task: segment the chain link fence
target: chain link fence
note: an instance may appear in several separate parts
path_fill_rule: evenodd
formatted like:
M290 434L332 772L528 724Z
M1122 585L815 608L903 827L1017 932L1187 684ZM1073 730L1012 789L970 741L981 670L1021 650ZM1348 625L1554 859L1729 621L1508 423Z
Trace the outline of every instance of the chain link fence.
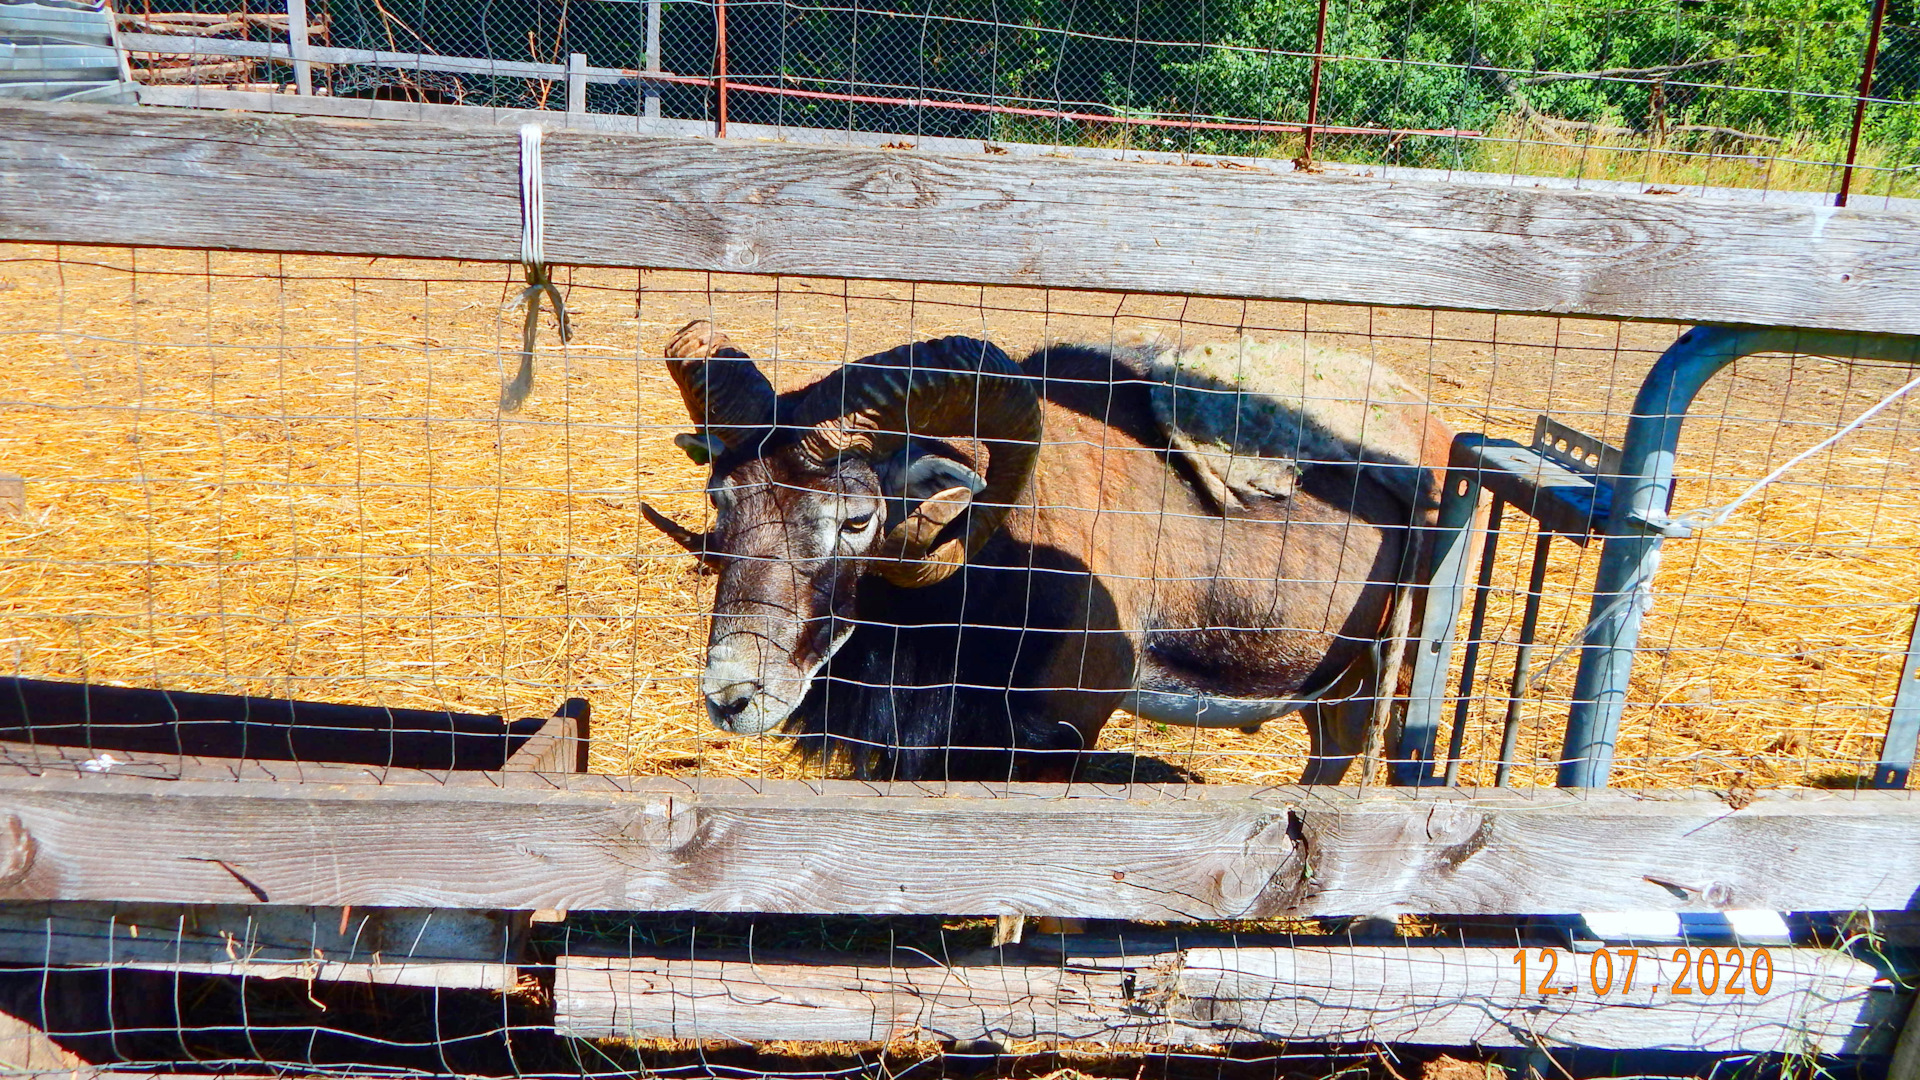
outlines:
M782 0L540 0L501 6L467 0L316 0L306 9L313 45L387 54L381 61L316 64L315 93L524 109L566 108L568 57L579 56L590 73L577 106L596 114L894 136L1243 157L1316 166L1329 163L1766 190L1836 192L1851 159L1853 192L1907 198L1920 189L1920 33L1911 2L1853 5L1492 0L1232 0L1208 4L1095 2L813 4ZM256 12L231 0L126 0L121 28L286 43L286 6ZM190 53L146 58L144 79L278 89L294 82L286 55L209 61L206 41Z

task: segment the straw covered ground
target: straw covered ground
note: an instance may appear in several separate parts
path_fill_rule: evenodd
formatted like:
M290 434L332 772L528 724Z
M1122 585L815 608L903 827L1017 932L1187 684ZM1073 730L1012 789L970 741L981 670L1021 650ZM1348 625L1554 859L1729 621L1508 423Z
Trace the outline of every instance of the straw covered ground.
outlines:
M0 662L17 675L539 716L573 694L595 703L594 768L618 773L798 776L802 768L778 738L730 738L706 724L692 680L701 665L708 580L638 516L641 498L693 525L706 513L700 474L669 441L687 419L656 355L667 334L693 316L709 316L770 365L777 383L796 386L851 358L922 336L962 332L991 337L1016 355L1045 340L1104 340L1143 329L1198 339L1299 331L1387 363L1429 392L1455 426L1526 439L1539 412L1617 441L1635 388L1673 326L1022 290L622 271L564 273L577 336L563 351L547 328L533 399L520 414L500 416L495 400L518 333L513 266L11 245L0 249L0 329L9 377L0 404L0 470L26 477L25 508L0 511ZM1618 782L1630 785L1855 785L1877 755L1920 589L1919 433L1899 403L1862 430L1805 463L1701 539L1669 543L1619 753ZM1907 372L1781 356L1746 362L1710 385L1689 425L1676 510L1716 505L1903 384ZM1306 749L1299 723L1278 720L1258 735L1167 729L1117 715L1102 740L1106 778L1188 776L1215 784L1289 781ZM1523 708L1515 782L1549 783L1574 665L1561 649L1578 634L1596 552L1554 544L1535 669L1554 660ZM1501 548L1481 670L1469 709L1463 780L1491 781L1531 543L1516 526Z

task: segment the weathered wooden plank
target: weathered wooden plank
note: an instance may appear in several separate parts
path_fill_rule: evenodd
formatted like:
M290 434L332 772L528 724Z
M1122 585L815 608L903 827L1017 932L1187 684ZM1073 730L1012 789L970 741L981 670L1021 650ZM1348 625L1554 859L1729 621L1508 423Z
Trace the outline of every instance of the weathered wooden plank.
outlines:
M54 1076L65 1073L76 1078L84 1074L85 1061L53 1041L41 1027L9 1012L0 1011L0 1068L10 1073L20 1073L36 1076Z
M1740 994L1724 992L1732 969L1717 966L1727 947L1715 949L1714 994L1702 993L1701 975L1673 949L1640 949L1632 987L1625 986L1626 957L1612 949L1605 954L1615 967L1603 976L1589 969L1595 955L1528 948L1527 987L1512 948L1353 946L1315 949L1190 950L1176 976L1159 982L1170 1020L1210 1035L1222 1029L1253 1040L1317 1035L1332 1041L1409 1041L1440 1045L1577 1046L1598 1048L1850 1053L1888 1052L1907 999L1871 965L1837 952L1814 949L1770 949L1768 993L1752 993L1749 972ZM1547 985L1555 994L1537 993L1551 963L1555 976ZM1610 983L1608 994L1595 993L1596 978ZM1687 949L1688 962L1703 950Z
M343 982L374 986L435 987L445 989L506 991L518 984L519 968L502 963L381 961L351 962L310 959L302 960L171 961L157 960L132 960L98 966L249 979Z
M590 702L581 698L571 698L537 731L526 739L507 759L502 766L503 771L546 773L584 773L588 771L588 755L590 744Z
M711 137L715 129L712 121L663 118L655 114L569 113L556 111L342 97L309 98L207 85L140 87L140 105L235 110L280 114L405 121L431 120L458 126L510 126L538 121L552 130L589 130L628 135ZM771 142L896 150L904 147L949 155L1114 161L1194 167L1222 166L1255 176L1296 170L1293 162L1276 158L1033 142L992 143L914 133L740 123L729 120L729 138L749 142ZM1516 186L1514 174L1316 161L1312 171L1316 176L1382 179L1418 183L1437 182L1508 188ZM1695 200L1829 207L1834 196L1827 192L1685 184L1663 188L1661 198L1688 204ZM1645 183L1590 177L1524 177L1528 188L1633 195L1645 193ZM1920 199L1854 193L1850 202L1867 208L1920 211ZM589 68L589 82L599 79Z
M90 774L0 777L0 898L235 903L769 912L1014 914L1190 920L1307 914L1500 913L1746 907L1792 910L1907 909L1920 889L1920 801L1896 792L1780 794L1735 809L1707 794L1655 799L1618 792L1332 792L1303 789L967 787L902 796L857 783L751 785L510 773L469 780L385 785L146 779Z
M247 963L282 964L316 961L392 969L452 964L511 966L523 960L526 920L520 913L419 908L326 908L249 905L183 906L148 904L64 903L0 903L0 963L62 966L216 964Z
M1055 967L1002 966L991 963L939 964L903 951L890 966L885 958L815 965L775 956L688 959L560 957L555 970L555 1024L557 1033L577 1037L845 1041L883 1041L901 1038L942 1039L1096 1040L1129 1043L1151 1043L1165 1024L1156 1018L1130 1015L1121 972Z
M1736 206L1652 197L1287 174L1258 176L1153 166L644 138L556 131L545 145L547 252L552 262L1182 293L1920 333L1920 213L1765 204ZM0 107L0 239L507 260L518 254L517 140L509 132L415 124L403 130L337 121L16 103Z
M557 734L555 723L539 718L509 720L500 716L379 707L265 697L144 689L0 676L0 739L13 744L12 756L18 757L22 743L55 756L55 747L143 754L365 764L426 769L499 769L511 756L532 744L535 760ZM584 718L588 706L584 699L569 699L559 712ZM555 758L550 771L567 769Z
M1625 985L1626 956L1605 976L1607 993L1596 993L1588 955L1528 948L1527 987L1511 949L1409 944L1213 949L1098 959L1069 958L1057 966L1004 966L982 957L942 963L903 951L886 957L806 963L778 955L626 958L562 957L555 972L556 1029L574 1036L749 1040L1016 1039L1194 1046L1295 1040L1521 1047L1856 1053L1888 1051L1908 999L1870 965L1840 953L1803 949L1769 949L1770 981L1765 994L1717 992L1726 980L1716 965L1716 994L1699 993L1689 969L1686 995L1672 991L1682 965L1671 950L1635 955L1634 984ZM1538 993L1544 953L1557 964L1556 993Z
M1920 1000L1908 1007L1908 1014L1896 1043L1888 1070L1888 1080L1920 1080Z

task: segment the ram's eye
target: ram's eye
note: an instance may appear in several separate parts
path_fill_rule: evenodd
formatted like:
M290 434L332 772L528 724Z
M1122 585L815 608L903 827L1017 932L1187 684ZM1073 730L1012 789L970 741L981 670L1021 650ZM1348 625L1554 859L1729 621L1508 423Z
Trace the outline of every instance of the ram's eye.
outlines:
M847 518L842 524L841 531L846 534L857 534L865 531L873 517L873 512Z

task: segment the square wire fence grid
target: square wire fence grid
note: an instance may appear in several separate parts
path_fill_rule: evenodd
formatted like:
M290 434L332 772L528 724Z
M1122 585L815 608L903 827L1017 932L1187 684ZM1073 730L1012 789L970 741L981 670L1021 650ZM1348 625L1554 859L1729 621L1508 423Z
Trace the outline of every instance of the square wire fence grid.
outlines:
M1393 523L1339 506L1366 468L1324 465L1275 414L1365 425L1384 411L1527 442L1541 414L1616 443L1641 376L1681 328L1610 321L1032 290L645 271L577 270L564 276L576 337L564 348L544 329L533 396L522 412L501 414L496 397L518 351L517 266L13 245L0 263L0 326L16 375L0 409L0 469L22 478L0 519L0 655L13 678L541 718L569 697L592 702L594 772L684 777L1008 776L1008 762L943 758L945 745L1006 748L1008 714L962 706L1016 688L1079 726L1039 746L1077 760L1081 780L1291 784L1312 764L1305 713L1203 729L1122 694L1163 678L1216 678L1226 699L1304 690L1352 669L1324 658L1388 633ZM713 574L643 516L643 503L697 534L715 522L706 469L675 443L695 426L661 358L669 336L696 317L723 329L781 391L808 387L855 358L950 333L988 340L1018 361L1043 345L1077 343L1215 378L1171 399L1198 446L1172 453L1116 395L1150 398L1155 375L1094 379L1053 367L1032 481L1010 504L1009 530L1052 528L1050 542L987 550L947 582L865 614L852 647L787 695L828 688L798 715L841 715L900 690L938 698L921 754L888 755L886 729L837 729L839 754L805 756L821 736L728 734L708 714L738 696L707 677L716 586L753 573ZM1918 438L1904 396L1866 423L1763 488L1720 525L1667 543L1622 726L1613 783L1630 787L1866 787L1887 725L1920 595ZM1442 711L1464 719L1459 781L1552 784L1600 545L1550 544L1527 669L1518 679L1532 522L1509 511L1472 683ZM1707 387L1684 428L1674 512L1720 506L1902 387L1907 369L1775 354L1742 361ZM782 588L880 594L794 569L816 519L779 519L781 549L730 553ZM1333 710L1328 747L1371 753L1345 780L1379 781L1368 710ZM92 735L61 748L42 742L9 750L34 760L96 761ZM965 431L941 460L993 464L992 431ZM754 679L807 653L791 640L748 658ZM792 612L764 625L766 641L830 623ZM1232 431L1208 427L1207 398L1231 404ZM1247 450L1280 431L1290 455ZM844 529L883 528L849 511Z
M1085 3L812 4L778 0L546 0L505 6L448 0L311 0L305 6L309 42L324 51L311 69L313 93L519 109L580 109L603 119L631 117L635 129L1013 152L1031 146L1112 157L1191 156L1195 164L1484 179L1542 177L1639 192L1847 193L1874 206L1920 192L1920 34L1910 2L1795 7L1729 2L1480 0L1437 4L1371 0ZM229 0L121 0L120 29L137 35L135 77L146 83L291 91L286 6L235 12ZM570 103L567 66L576 55L584 66L579 99ZM244 42L246 55L221 55L221 41Z

